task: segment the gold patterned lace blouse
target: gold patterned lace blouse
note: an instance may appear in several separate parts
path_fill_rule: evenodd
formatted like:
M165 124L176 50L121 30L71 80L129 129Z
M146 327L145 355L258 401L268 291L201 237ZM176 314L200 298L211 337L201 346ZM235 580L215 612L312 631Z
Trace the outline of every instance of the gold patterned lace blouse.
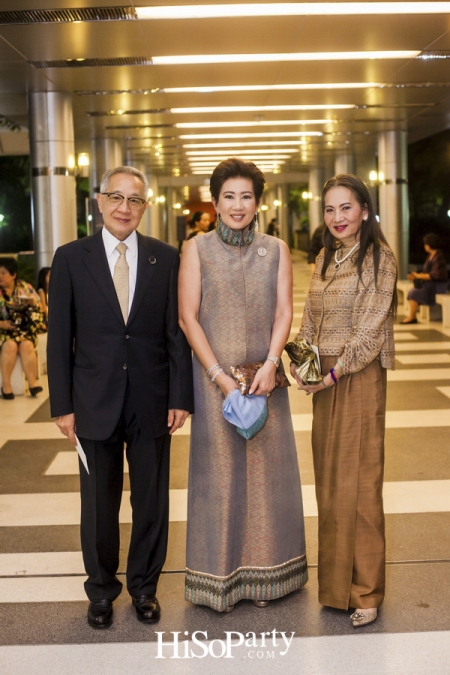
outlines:
M298 337L306 337L319 347L319 355L340 357L344 374L358 372L367 366L376 358L380 358L382 367L395 369L395 352L393 328L394 320L392 308L392 299L396 289L397 268L394 255L390 248L382 244L380 251L380 260L376 286L375 282L372 249L369 248L362 267L362 278L359 279L356 264L358 250L342 263L338 271L334 270L335 263L333 258L328 267L325 280L320 277L324 259L324 248L318 255L315 268L305 306L302 324ZM343 248L338 257L342 258L346 254Z

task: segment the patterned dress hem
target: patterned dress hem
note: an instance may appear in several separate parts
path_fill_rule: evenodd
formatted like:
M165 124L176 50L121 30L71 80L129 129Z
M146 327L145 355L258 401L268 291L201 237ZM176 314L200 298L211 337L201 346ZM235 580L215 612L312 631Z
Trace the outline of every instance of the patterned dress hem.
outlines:
M190 570L186 570L186 600L195 604L206 605L217 611L222 612L229 606L245 599L264 601L277 599L302 588L308 580L308 575L306 554L272 568L241 568L226 577L217 577Z

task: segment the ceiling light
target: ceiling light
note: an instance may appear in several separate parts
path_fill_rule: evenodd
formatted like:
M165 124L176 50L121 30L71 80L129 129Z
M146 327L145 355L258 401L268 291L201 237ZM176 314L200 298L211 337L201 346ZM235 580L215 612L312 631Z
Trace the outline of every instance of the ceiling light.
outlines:
M324 136L322 132L312 131L309 132L297 131L295 132L278 132L256 133L238 133L216 134L187 134L178 136L181 139L194 139L198 140L203 139L218 139L257 138L280 137L297 137L301 136L316 137ZM198 126L203 126L199 124Z
M176 114L196 114L219 113L249 112L272 111L300 111L338 109L336 110L351 109L355 109L357 106L353 104L313 104L311 105L280 105L258 106L249 105L241 106L224 106L196 107L171 108L170 112Z
M262 154L284 152L296 152L299 150L296 148L284 148L280 149L276 148L254 149L249 149L245 150L235 148L232 150L226 152L230 155L234 152L239 153L239 155L256 154ZM196 151L187 151L186 154L188 156L199 156L197 155L206 156L211 155L216 156L219 151L217 150L198 150Z
M382 88L388 85L381 83L364 82L360 83L334 83L292 84L263 85L223 86L199 87L189 87L161 88L159 93L223 93L240 92L263 91L311 90L318 90L349 89Z
M385 50L383 51L326 52L277 53L261 54L263 53L242 54L177 55L173 56L155 56L151 58L152 65L184 65L246 63L297 61L327 61L381 59L409 59L417 57L422 50Z
M200 143L184 144L183 147L187 149L196 148L236 148L237 146L242 147L264 147L274 145L272 146L293 145L305 145L306 141L304 140L299 140L291 139L293 140L279 141L265 141L243 142L235 141L237 142L211 143ZM189 152L188 152L185 154L194 154Z
M204 5L159 6L141 7L135 7L138 19L165 20L225 18L281 16L308 16L365 15L422 14L445 13L450 12L450 2L338 2L334 3L328 2L282 3L276 3Z
M189 160L190 165L211 164L215 162L220 162L229 157L226 155L217 155L219 156L209 158L205 158L204 160L196 158ZM261 156L245 156L246 161L253 161L270 160L268 161L283 159L290 159L290 155L277 155L273 156L267 155Z
M311 120L271 120L245 121L234 121L230 122L226 121L210 122L195 122L175 123L173 126L177 128L198 128L237 127L271 126L289 126L296 125L301 126L317 124L335 124L336 120L323 119Z

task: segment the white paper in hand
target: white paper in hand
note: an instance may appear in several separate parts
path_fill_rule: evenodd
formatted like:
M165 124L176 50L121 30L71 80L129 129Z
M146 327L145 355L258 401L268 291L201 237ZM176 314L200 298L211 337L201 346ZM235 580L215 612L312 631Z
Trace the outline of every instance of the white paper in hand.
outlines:
M88 474L90 473L88 467L88 465L86 455L77 436L75 434L76 442L77 440L76 449L81 460Z

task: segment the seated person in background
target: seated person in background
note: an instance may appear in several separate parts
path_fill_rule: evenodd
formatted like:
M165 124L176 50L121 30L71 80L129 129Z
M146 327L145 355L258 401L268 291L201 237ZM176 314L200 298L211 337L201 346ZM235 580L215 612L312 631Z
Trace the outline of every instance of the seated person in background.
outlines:
M415 282L416 287L410 290L407 297L409 302L409 315L400 323L405 324L414 324L418 323L416 317L417 312L420 305L435 305L435 293L445 293L448 285L448 278L446 266L446 261L442 250L439 248L441 244L438 235L432 233L428 233L423 238L424 249L428 254L424 265L423 272L415 272L408 274L408 279Z
M38 295L32 286L26 282L17 279L18 267L15 259L7 257L0 257L0 336L2 387L1 392L4 399L11 400L15 398L11 386L11 376L19 353L23 369L26 375L31 396L36 396L43 388L37 385L37 361L35 349L38 333L47 331Z
M38 280L38 292L40 300L42 310L44 313L46 318L48 318L48 289L49 285L51 268L49 267L44 267L39 271Z

